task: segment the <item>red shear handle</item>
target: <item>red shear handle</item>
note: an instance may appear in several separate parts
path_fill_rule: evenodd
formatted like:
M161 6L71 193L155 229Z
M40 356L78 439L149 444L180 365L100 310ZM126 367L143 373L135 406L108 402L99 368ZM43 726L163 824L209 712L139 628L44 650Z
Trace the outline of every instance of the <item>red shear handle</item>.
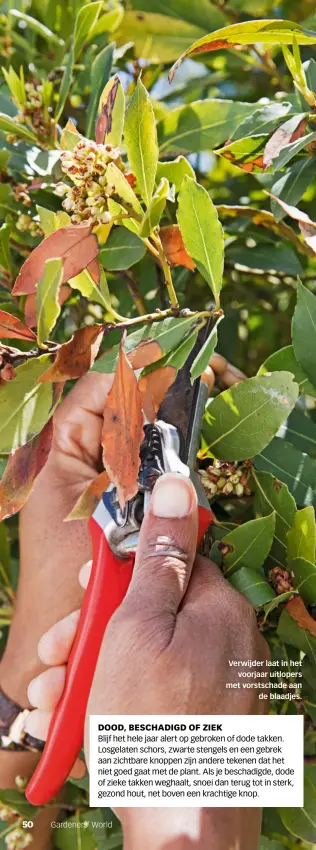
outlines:
M88 523L93 545L93 563L91 576L82 606L78 628L68 661L65 688L53 716L43 754L39 763L26 789L26 798L34 805L44 805L56 795L66 780L82 747L85 715L89 694L102 641L107 624L115 611L124 599L131 579L134 559L122 560L114 555L101 528L92 517Z
M56 795L66 780L82 747L85 715L89 695L96 665L105 629L112 615L124 599L131 579L134 559L125 562L114 555L100 526L91 517L89 525L93 546L93 563L91 576L83 603L76 637L69 657L65 687L61 699L54 712L42 757L26 789L26 796L30 803L37 806L45 804ZM199 506L198 545L212 520L212 511Z

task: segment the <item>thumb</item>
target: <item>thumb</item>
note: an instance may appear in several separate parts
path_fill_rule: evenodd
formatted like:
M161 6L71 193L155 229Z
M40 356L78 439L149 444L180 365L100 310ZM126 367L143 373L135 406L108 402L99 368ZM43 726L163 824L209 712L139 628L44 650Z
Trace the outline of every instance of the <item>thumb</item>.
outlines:
M167 612L176 614L187 587L196 553L198 521L197 499L194 487L190 479L176 473L169 473L160 477L155 484L147 513L145 515L141 528L132 580L128 594L137 600L139 611L143 604L147 611L162 613Z

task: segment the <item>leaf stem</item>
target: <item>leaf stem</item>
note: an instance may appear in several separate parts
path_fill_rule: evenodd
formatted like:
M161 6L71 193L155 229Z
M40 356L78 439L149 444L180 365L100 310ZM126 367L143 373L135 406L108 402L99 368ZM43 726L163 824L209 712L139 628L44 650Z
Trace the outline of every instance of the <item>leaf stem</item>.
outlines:
M173 308L178 308L179 306L177 296L173 284L170 266L167 259L159 236L155 234L151 234L151 238L154 245L156 249L155 254L158 258L165 276L165 282L168 292L170 303ZM151 242L146 240L146 243L149 249L154 253L152 250L153 246L152 246Z

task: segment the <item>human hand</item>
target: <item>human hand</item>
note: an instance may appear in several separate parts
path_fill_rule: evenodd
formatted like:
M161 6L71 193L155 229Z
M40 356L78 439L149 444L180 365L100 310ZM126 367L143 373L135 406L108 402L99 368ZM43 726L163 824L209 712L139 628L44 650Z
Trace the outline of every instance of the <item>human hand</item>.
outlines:
M205 558L195 556L197 533L197 509L195 492L189 480L181 476L168 474L159 479L154 489L149 508L142 525L132 581L124 601L109 623L104 638L91 691L87 714L218 714L259 714L263 705L255 690L236 691L226 689L227 680L233 681L229 660L264 660L267 656L267 647L257 628L253 610L247 601L228 584L217 567ZM28 717L27 730L34 735L46 735L51 711L61 695L65 676L65 665L75 630L74 623L69 620L63 622L63 636L58 623L39 643L42 661L55 666L30 683L29 700L39 708ZM179 818L173 813L164 818L149 810L137 816L129 809L120 811L126 836L126 848L145 847L150 836L152 847L162 847L161 821L169 831L167 839L178 838ZM209 817L201 816L201 840L197 847L209 847L209 835L216 836L216 846L226 850L237 826L243 836L244 820L238 811L229 809L225 827L220 810L209 810ZM253 810L247 815L248 831L243 840L243 848L255 849L260 825L260 812ZM195 811L185 816L189 835L198 818ZM173 844L174 849L192 845ZM253 828L249 830L249 817L253 819ZM157 835L153 837L153 823Z
M99 471L102 419L102 415L113 376L91 373L82 378L65 398L55 413L52 448L47 463L36 480L33 492L20 514L20 571L16 605L6 648L0 664L0 681L4 692L22 706L27 707L27 687L30 679L43 669L37 654L37 647L40 635L58 620L74 611L81 604L82 592L78 584L78 571L83 562L91 557L91 544L86 521L63 522L77 500ZM72 617L77 624L76 614Z

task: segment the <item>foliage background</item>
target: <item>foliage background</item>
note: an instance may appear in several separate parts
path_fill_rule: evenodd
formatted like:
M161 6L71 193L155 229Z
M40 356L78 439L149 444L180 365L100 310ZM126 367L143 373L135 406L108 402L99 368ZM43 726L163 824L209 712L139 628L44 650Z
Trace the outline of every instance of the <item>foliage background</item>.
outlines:
M54 188L61 176L59 160L60 132L52 123L52 111L57 105L59 128L71 118L80 133L94 138L94 107L109 76L118 71L127 97L132 95L140 73L154 105L161 159L185 155L219 211L225 234L225 262L221 303L225 316L218 329L218 351L252 378L272 353L291 345L291 320L296 306L297 277L313 293L315 274L315 232L311 223L306 238L295 220L266 195L266 190L316 219L315 142L290 150L284 158L283 145L292 143L298 119L305 122L302 132L312 134L315 120L316 66L314 45L300 47L305 77L298 59L296 67L279 45L254 44L250 47L222 49L184 62L170 87L168 80L169 67L196 39L227 25L259 18L286 19L298 22L307 30L316 32L316 14L313 2L285 0L276 6L271 0L236 0L212 3L207 0L135 0L99 2L97 19L79 34L76 55L69 77L69 88L61 104L61 81L66 79L77 16L86 4L81 0L67 3L56 0L9 0L1 6L0 41L4 70L24 68L25 79L31 84L22 122L13 141L11 128L0 118L0 309L24 319L25 297L14 298L9 294L22 263L43 236L37 208L60 212L61 200ZM211 554L235 577L220 539L248 522L261 520L267 552L266 562L256 564L268 595L251 597L275 658L296 659L306 652L303 698L299 703L284 702L273 711L304 711L306 728L306 793L305 810L267 810L264 815L261 850L316 847L316 704L315 683L316 631L310 622L315 619L316 597L315 549L304 551L303 575L308 582L309 594L302 597L310 618L307 628L284 608L290 593L272 610L263 607L275 596L266 580L276 563L282 568L282 592L288 593L288 561L273 560L274 539L268 526L269 514L254 482L255 497L221 499L218 490L213 501L219 523ZM316 420L313 379L316 365L316 311L313 300L308 302L314 320L310 325L303 308L304 289L300 293L295 354L301 365L294 364L292 348L268 363L268 369L294 371L303 391L290 420L258 459L256 475L266 495L276 494L271 473L283 482L280 499L273 503L277 521L300 527L305 519L311 539L315 538L314 506L316 495ZM113 308L129 319L168 306L161 271L149 253L136 261L120 242L120 267L104 255ZM119 826L109 810L87 811L87 781L66 784L65 799L68 807L63 816L86 822L113 819L113 830L96 830L92 827L56 831L55 848L115 850L121 846ZM12 612L18 572L18 548L16 516L0 525L0 557L2 573L1 641L4 646ZM65 343L78 328L104 319L104 308L73 289L64 305L53 334L54 342ZM212 294L203 274L178 265L172 275L181 308L204 311L213 307ZM0 81L0 112L16 121L18 111L5 74ZM267 143L275 131L293 117L293 123L277 141L271 166L264 170L262 159ZM20 791L0 792L0 801L11 804L22 815L31 810ZM161 223L166 226L176 221L173 202L168 200ZM301 512L295 521L287 486ZM243 139L238 148L222 149L232 139ZM30 342L17 341L18 349L27 352ZM37 81L45 82L37 104ZM115 331L103 345L115 343ZM6 457L0 458L1 472L6 468ZM224 388L218 378L215 395ZM224 459L238 462L246 456L231 457ZM29 138L23 136L23 127L28 127Z

